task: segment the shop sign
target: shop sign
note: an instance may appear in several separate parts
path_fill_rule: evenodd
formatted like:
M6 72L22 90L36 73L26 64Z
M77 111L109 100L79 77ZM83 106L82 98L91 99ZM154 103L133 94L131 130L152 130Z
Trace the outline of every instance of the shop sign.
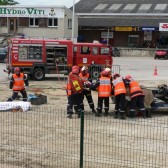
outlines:
M153 31L157 29L154 27L142 27L141 30L146 31Z
M168 31L168 23L159 23L159 31Z
M25 8L21 7L0 7L0 17L47 17L58 18L62 18L64 17L64 13L62 9L58 8L46 8L36 7L38 8L34 7L23 7Z
M113 38L113 32L101 32L101 38L104 39L105 37L105 39L109 38Z
M115 27L115 31L132 31L133 30L132 27Z

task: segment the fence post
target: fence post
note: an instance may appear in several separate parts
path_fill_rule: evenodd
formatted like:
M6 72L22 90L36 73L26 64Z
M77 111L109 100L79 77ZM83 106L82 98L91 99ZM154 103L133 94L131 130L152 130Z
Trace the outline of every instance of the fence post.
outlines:
M83 168L83 155L84 141L84 112L82 109L81 115L81 119L80 122L81 120L80 125L80 168Z

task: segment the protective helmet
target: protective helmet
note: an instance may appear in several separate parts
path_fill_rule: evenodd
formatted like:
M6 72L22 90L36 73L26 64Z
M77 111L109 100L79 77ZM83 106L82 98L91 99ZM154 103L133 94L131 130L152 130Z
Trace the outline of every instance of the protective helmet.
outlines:
M77 74L78 76L79 72L79 69L75 68L72 69L72 74Z
M85 66L83 66L81 70L82 71L88 70L89 69Z
M125 80L130 80L132 78L131 75L127 75L125 78Z
M101 74L102 74L103 77L108 77L109 75L109 73L107 71L103 70Z
M72 67L72 71L74 69L78 69L79 71L79 66L75 65Z
M113 76L114 80L115 79L118 77L119 77L121 76L117 73L116 72Z
M110 72L111 72L111 69L109 68L105 68L105 71Z
M14 71L16 74L20 74L20 68L18 67L17 66L14 70Z

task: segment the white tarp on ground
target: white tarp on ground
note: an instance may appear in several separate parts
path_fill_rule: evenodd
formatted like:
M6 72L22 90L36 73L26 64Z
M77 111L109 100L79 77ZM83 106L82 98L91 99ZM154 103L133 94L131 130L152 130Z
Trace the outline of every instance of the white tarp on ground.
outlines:
M0 102L0 111L8 110L12 109L21 108L24 112L30 109L31 107L31 103L29 102L18 101L15 101L11 102Z

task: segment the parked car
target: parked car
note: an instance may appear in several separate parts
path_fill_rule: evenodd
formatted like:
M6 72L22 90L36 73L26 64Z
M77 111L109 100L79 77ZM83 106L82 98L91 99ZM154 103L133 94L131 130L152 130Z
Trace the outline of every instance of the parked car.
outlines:
M7 57L7 50L4 48L0 48L0 62L5 62Z
M115 57L120 57L120 52L118 48L114 47L112 49L112 56Z
M168 49L156 49L155 52L155 57L153 58L158 59L162 59L160 58L168 59Z

